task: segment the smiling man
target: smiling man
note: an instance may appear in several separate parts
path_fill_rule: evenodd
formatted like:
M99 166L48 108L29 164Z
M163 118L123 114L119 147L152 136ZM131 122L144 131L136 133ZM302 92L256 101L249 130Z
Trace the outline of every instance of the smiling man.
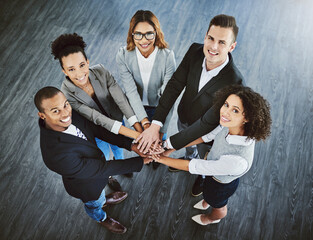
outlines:
M218 125L219 119L211 110L214 93L225 86L233 84L242 84L243 78L241 74L234 63L231 53L235 48L237 43L236 39L238 32L238 28L234 17L221 14L214 17L211 21L207 32L204 37L204 44L200 44L196 43L192 44L179 66L167 85L157 107L151 126L142 133L136 140L140 140L139 146L140 150L145 152L154 142L158 141L158 133L163 124L168 114L181 92L185 89L184 93L178 107L178 127L179 133L173 136L167 141L170 147L177 149L182 148L190 142L211 131ZM183 159L203 158L210 146L201 143L200 145L186 148L186 153ZM194 185L192 191L192 196L199 196L202 192L203 177L199 176ZM196 122L197 126L191 131L186 129ZM201 117L206 121L199 122ZM170 171L178 171L175 169L169 168Z
M120 223L106 215L106 212L102 209L106 206L122 202L127 196L127 192L115 192L105 196L104 188L108 181L108 177L112 175L117 175L140 171L144 161L149 162L148 158L144 160L140 157L136 157L122 161L112 161L106 162L105 158L101 150L96 146L95 137L99 138L123 148L130 150L138 151L136 146L132 144L132 139L120 135L116 135L99 126L92 123L74 111L72 109L64 94L58 89L54 87L45 87L38 91L35 96L34 101L38 110L40 131L40 144L42 155L44 162L49 169L61 175L65 189L70 195L83 201L87 214L102 225L112 232L121 234L126 232L126 228Z

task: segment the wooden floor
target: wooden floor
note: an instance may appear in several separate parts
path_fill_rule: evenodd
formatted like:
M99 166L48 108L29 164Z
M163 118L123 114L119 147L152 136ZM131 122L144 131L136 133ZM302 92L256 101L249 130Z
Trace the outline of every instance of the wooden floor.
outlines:
M313 166L312 162L313 110L313 0L294 1L288 0L219 0L180 0L176 1L162 0L156 1L74 0L70 1L56 0L45 1L37 0L0 0L0 133L0 239L152 239L177 239L181 240L202 239L294 239L313 239ZM76 32L83 36L88 45L87 53L92 64L102 63L118 78L115 56L119 47L125 45L129 21L137 9L151 9L160 20L165 36L179 63L192 42L202 42L210 20L215 15L224 13L235 16L240 27L237 46L233 54L235 62L245 77L248 85L266 97L271 102L273 123L271 137L267 142L257 144L254 164L249 173L242 177L239 189L230 200L228 216L217 225L203 227L193 222L190 217L201 212L191 207L202 198L193 198L189 193L195 177L186 172L170 173L164 165L155 171L150 167L145 167L130 180L121 176L117 177L129 196L124 202L108 209L108 213L128 227L128 232L123 236L112 234L91 220L84 211L82 203L65 192L60 176L48 170L43 163L39 146L39 130L37 124L37 113L33 104L33 97L37 90L48 85L60 87L63 77L59 64L50 54L49 43L62 33ZM175 113L169 135L177 132ZM180 151L175 156L180 157L184 152Z

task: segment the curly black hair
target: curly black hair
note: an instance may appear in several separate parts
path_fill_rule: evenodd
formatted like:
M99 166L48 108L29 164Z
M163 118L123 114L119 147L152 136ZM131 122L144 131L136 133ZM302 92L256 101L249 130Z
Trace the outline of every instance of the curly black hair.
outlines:
M75 33L71 34L63 34L61 35L51 43L51 53L54 57L54 59L58 59L62 68L63 68L62 59L62 57L67 56L70 54L80 52L81 51L87 61L87 55L86 57L85 51L86 43L84 42L82 37Z
M244 125L244 133L248 138L253 139L257 141L261 140L265 140L270 134L271 123L272 123L270 112L270 106L267 100L265 99L259 94L253 91L251 88L239 85L232 85L221 89L217 91L215 95L214 102L215 110L219 113L220 108L222 107L228 97L233 94L237 96L241 99L244 109L243 113L247 121Z

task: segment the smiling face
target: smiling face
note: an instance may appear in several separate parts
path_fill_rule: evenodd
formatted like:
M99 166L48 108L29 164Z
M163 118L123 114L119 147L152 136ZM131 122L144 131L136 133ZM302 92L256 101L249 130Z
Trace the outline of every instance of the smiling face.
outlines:
M147 58L153 51L155 47L154 45L155 41L155 38L151 40L147 40L145 36L142 36L144 37L140 40L136 40L134 37L133 39L136 46L143 56ZM154 32L155 34L155 29L149 23L145 22L139 22L134 29L133 33L138 33L145 34L150 32Z
M219 26L212 25L206 35L204 41L204 45L203 50L206 60L206 66L207 70L211 70L219 66L225 62L228 53L233 51L237 43L238 42L233 42L234 37L233 33L232 28L223 28Z
M66 98L62 92L60 92L51 98L43 99L41 103L41 108L42 106L43 111L38 113L39 117L44 120L47 128L56 131L63 131L67 129L67 128L72 122L71 115L72 117L72 109L69 103Z
M85 86L88 82L89 74L89 60L85 58L82 52L76 52L78 53L73 53L66 56L62 57L62 62L63 70L64 74L70 78L70 79L76 86L81 87Z
M244 135L244 124L247 122L244 115L244 109L242 103L242 101L237 95L231 94L226 100L223 106L221 107L220 112L220 124L225 127L229 127L229 133L232 135Z

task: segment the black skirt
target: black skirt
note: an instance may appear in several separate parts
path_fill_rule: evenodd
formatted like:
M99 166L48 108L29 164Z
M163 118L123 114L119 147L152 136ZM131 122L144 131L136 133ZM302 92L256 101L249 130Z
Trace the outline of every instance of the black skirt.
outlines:
M239 184L239 178L236 179L231 182L226 184L220 183L215 180L210 176L206 176L205 180L204 181L203 193L204 199L208 204L214 208L219 208L223 207L227 204L228 200L229 197L233 195L237 188Z

